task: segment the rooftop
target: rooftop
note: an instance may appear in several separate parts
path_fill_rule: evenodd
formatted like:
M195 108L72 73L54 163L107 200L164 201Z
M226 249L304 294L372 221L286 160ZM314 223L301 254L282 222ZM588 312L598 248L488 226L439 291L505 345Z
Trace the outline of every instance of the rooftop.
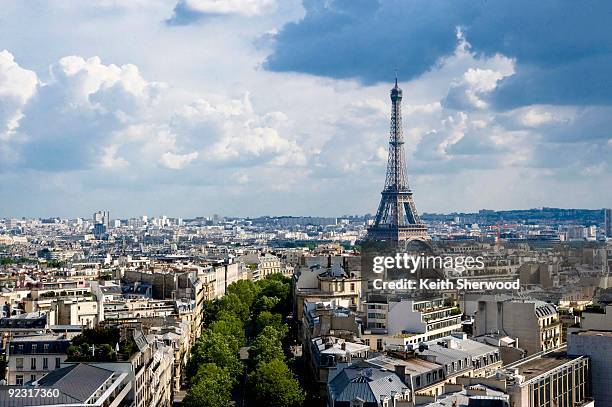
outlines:
M391 396L392 392L403 393L409 390L394 372L370 367L351 366L344 369L333 378L329 384L330 393L332 393L336 402L341 401L349 402L358 399L368 403L379 403L381 396Z
M47 395L44 397L40 396L20 398L10 396L9 389L16 389L22 387L10 386L0 386L0 405L10 407L15 407L55 405L85 405L106 382L113 377L114 372L109 370L93 366L86 364L78 363L51 372L38 381L33 383L33 388L50 389L55 389L59 390L59 395L55 397Z
M396 365L400 365L405 366L406 374L420 374L433 371L441 368L441 365L436 363L416 358L411 358L406 360L382 355L366 360L367 363L376 366L392 371L394 371Z
M572 361L577 359L577 357L568 356L566 352L552 352L554 353L549 353L541 357L534 358L523 363L515 366L519 370L519 374L525 377L526 381L538 376Z

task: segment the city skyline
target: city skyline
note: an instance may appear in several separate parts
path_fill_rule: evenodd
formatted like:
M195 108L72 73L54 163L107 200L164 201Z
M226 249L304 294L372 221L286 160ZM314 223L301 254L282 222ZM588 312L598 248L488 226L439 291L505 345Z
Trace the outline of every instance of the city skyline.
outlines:
M420 212L443 213L542 207L606 208L612 203L609 156L612 152L610 90L604 84L611 57L610 47L591 48L588 44L611 37L602 18L609 13L607 4L559 11L546 4L528 7L531 13L459 2L412 6L385 1L365 7L362 3L249 1L219 9L215 2L190 0L149 2L101 0L84 4L61 2L33 9L12 1L1 11L0 37L0 216L84 216L103 208L120 217L151 213L186 217L218 213L229 216L251 216L283 214L333 216L345 213L375 213L385 173L389 113L388 90L396 68L404 94L404 124L408 173ZM555 33L571 13L580 36L557 38ZM381 29L394 14L401 17L404 24ZM315 39L324 23L328 25L320 42ZM514 24L493 24L504 17ZM537 28L546 14L546 30ZM442 24L435 21L439 15L449 16Z

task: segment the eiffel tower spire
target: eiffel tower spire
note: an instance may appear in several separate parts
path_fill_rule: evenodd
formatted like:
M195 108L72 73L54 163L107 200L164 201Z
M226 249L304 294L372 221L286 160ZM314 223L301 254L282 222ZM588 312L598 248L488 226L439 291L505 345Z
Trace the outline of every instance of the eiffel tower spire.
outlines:
M382 240L397 243L407 242L413 240L430 240L426 227L420 220L407 179L405 159L401 109L402 91L398 85L396 73L395 84L390 93L392 103L389 148L389 153L385 183L374 225L368 229L368 240Z

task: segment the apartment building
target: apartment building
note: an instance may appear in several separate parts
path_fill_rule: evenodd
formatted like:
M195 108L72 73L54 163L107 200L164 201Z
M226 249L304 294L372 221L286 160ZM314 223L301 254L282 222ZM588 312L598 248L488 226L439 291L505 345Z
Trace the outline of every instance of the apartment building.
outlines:
M83 363L79 363L55 370L36 382L31 383L29 389L33 390L26 398L16 398L13 393L17 388L6 386L0 387L0 406L50 406L59 407L122 406L131 405L127 399L131 388L127 373L120 373Z
M590 363L588 357L582 356L569 356L564 352L549 352L543 355L529 358L504 367L496 376L506 381L507 392L510 396L511 405L518 407L584 407L594 405L590 396L589 375Z
M364 305L366 312L366 323L362 337L366 343L374 350L382 351L385 347L385 343L395 346L417 345L418 343L435 339L450 335L453 331L461 331L461 313L458 308L445 302L443 298L435 298L427 300L401 299L389 301L385 299L378 300L370 299Z
M305 301L314 303L332 301L338 306L358 311L361 305L361 279L356 273L351 272L346 257L329 257L302 258L301 263L296 269L294 277L294 298L295 314L300 321L304 314L304 305Z
M67 360L67 350L70 345L70 340L65 334L38 334L40 335L21 336L12 338L8 344L7 361L7 373L6 377L8 385L14 385L21 386L28 382L34 381L38 380L50 372L61 367L61 364Z
M590 361L592 397L596 400L597 405L608 406L612 406L612 330L603 331L601 330L586 330L572 333L568 335L567 353L570 355L583 355L588 357Z
M332 375L329 382L327 396L329 407L359 406L394 407L412 407L411 400L411 392L408 388L393 371L369 366L351 365L338 368Z
M132 319L154 317L164 317L178 314L176 305L176 301L170 300L156 300L147 298L139 299L132 299L124 298L111 301L108 301L103 304L105 316L107 320L112 321L127 320Z
M445 385L456 383L457 379L463 377L483 377L496 371L502 364L498 349L470 340L463 333L456 333L451 336L427 342L421 343L418 348L410 350L388 351L383 355L365 360L368 364L395 372L400 378L415 395L438 397L445 392Z
M486 335L492 333L506 335L518 341L518 346L526 351L528 355L557 348L561 345L561 326L555 306L538 300L512 298L500 300L485 300L479 301L474 323L474 336Z
M304 301L304 312L301 329L302 337L307 341L312 338L320 336L334 336L350 338L359 337L361 333L361 326L362 322L360 317L349 309L339 306L333 300L326 302L316 302Z
M334 369L339 363L353 363L366 358L369 356L369 346L363 344L332 336L318 337L311 339L308 347L304 350L306 363L310 370L312 376L315 381L322 385L327 383L330 369Z
M162 341L157 341L154 335L145 336L140 329L129 329L129 335L137 346L137 351L126 360L102 362L88 362L89 365L112 371L120 375L127 374L126 380L130 382L130 390L125 399L129 401L129 405L135 407L146 407L150 406L165 407L172 407L174 388L172 377L174 366L174 354L173 349Z

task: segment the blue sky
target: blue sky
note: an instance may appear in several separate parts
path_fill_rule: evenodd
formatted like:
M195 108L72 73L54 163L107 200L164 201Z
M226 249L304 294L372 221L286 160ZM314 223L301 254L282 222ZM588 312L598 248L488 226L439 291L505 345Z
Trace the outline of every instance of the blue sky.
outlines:
M384 179L388 138L389 90L396 68L404 91L404 123L409 177L419 211L442 212L551 206L597 208L612 205L612 23L611 2L525 1L283 0L59 0L52 2L5 1L0 14L0 216L87 216L96 209L110 209L115 216L159 215L190 216L219 214L250 216L266 214L334 215L375 212Z

